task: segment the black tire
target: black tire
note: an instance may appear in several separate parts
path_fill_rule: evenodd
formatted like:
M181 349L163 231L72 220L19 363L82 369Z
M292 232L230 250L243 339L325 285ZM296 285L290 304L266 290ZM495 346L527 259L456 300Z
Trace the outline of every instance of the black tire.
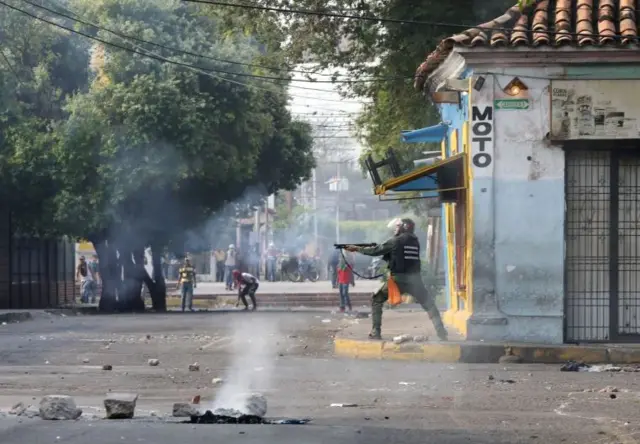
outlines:
M312 282L317 282L319 279L319 273L315 270L313 270L308 273L307 278Z
M301 273L297 270L289 273L288 274L288 279L292 282L302 282L302 277Z

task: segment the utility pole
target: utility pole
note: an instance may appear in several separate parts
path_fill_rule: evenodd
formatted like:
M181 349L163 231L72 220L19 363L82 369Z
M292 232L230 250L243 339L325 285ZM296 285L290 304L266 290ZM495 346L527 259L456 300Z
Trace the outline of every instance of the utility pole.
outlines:
M316 169L314 168L312 172L312 200L313 216L314 238L314 242L316 250L318 249L318 223L317 210L318 212L317 203L317 180Z
M337 163L336 187L336 210L335 219L336 239L336 243L340 243L340 193L341 187L340 166L340 162Z

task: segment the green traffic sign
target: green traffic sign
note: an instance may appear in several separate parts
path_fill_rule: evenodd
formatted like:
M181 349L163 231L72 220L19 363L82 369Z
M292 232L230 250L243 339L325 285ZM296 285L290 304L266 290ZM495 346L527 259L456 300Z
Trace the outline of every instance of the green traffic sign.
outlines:
M529 109L529 99L498 99L494 101L494 107L499 110L524 110Z

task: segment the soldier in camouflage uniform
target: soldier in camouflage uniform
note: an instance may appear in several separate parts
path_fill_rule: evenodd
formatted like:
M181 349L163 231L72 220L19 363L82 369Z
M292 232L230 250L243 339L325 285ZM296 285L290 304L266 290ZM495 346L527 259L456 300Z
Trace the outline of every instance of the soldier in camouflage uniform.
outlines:
M382 256L389 266L390 273L397 284L401 293L412 295L428 313L441 340L447 340L447 332L442 322L440 314L433 299L428 293L420 273L420 244L414 233L415 225L411 219L406 218L400 220L396 225L394 236L382 244L374 247L367 247L347 246L347 250L370 256ZM386 281L382 286L372 297L372 330L368 337L372 339L381 339L381 326L383 305L388 300L388 290Z

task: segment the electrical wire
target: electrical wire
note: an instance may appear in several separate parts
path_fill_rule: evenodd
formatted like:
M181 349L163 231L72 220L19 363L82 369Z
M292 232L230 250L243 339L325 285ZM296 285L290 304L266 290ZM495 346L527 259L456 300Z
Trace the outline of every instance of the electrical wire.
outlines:
M294 14L324 17L339 18L351 20L357 20L381 23L391 23L409 25L437 27L459 29L477 29L485 31L505 31L512 32L513 28L490 27L486 27L456 23L429 21L397 19L367 16L352 15L339 13L315 11L303 9L282 8L267 6L232 3L223 1L211 0L182 0L182 2L204 4L235 8L273 12L287 14ZM600 37L600 35L595 33L583 33L559 31L543 31L548 35L558 35L580 37ZM612 38L618 38L627 37L616 33Z
M4 52L0 47L0 54L5 63L16 79L18 85L22 86L22 83L17 72L15 68L11 63L8 58L4 53Z
M28 0L21 1L34 7L87 26L91 26L97 29L105 31L121 38L136 41L140 43L154 46L175 52L188 55L199 58L212 60L223 63L269 69L274 69L267 66L228 60L205 55L157 43L124 33L90 22L83 18L78 14L57 4L55 5L61 9L65 10L68 14L56 11L43 5L39 5ZM347 84L362 83L380 81L409 80L413 81L414 76L396 77L373 79L339 80L331 80L297 79L236 72L232 72L220 70L215 71L219 73L270 80L276 80L292 82L313 83L342 84ZM287 71L286 69L276 69L278 70ZM289 72L297 72L290 69ZM326 90L314 90L323 92Z
M59 24L4 2L0 0L0 4L13 10L19 12L32 18L72 33L77 34L104 44L124 51L134 53L149 58L198 71L217 79L242 86L267 91L273 93L279 93L271 89L245 83L212 74L218 71L200 67L166 58L147 51L144 52L96 37ZM366 104L367 102L340 100L335 100L316 97L290 95L288 97L293 97L323 101L328 102L349 103ZM289 86L302 89L312 89L310 88ZM319 90L322 92L332 92L325 90Z

